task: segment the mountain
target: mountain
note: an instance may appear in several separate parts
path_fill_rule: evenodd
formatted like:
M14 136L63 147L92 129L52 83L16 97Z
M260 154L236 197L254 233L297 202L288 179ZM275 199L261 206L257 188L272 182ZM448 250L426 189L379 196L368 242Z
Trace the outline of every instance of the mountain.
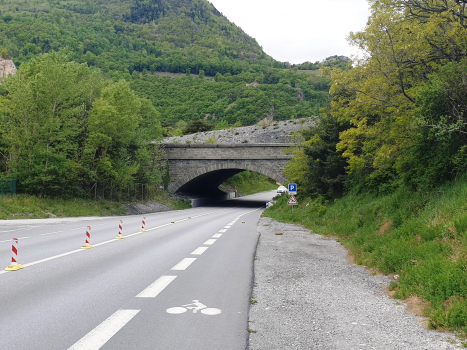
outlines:
M189 68L194 74L203 69L207 75L214 75L218 72L235 74L240 72L245 64L257 62L262 64L274 62L263 51L256 41L230 22L206 0L46 0L39 2L32 0L1 0L0 5L0 47L6 48L18 66L33 55L67 47L74 60L97 66L106 71L114 70L131 73L135 69L139 71L145 69L157 71L184 72Z
M319 64L307 72L305 66L294 70L290 64L276 61L265 53L256 41L224 16L211 4L203 0L0 0L0 55L12 58L17 67L39 54L54 51L65 50L70 60L98 68L108 77L114 80L126 79L139 96L147 97L160 112L166 135L193 129L174 126L179 122L189 123L193 120L203 119L213 127L220 123L226 126L236 124L251 125L266 117L281 120L316 115L328 100L329 80L315 74Z

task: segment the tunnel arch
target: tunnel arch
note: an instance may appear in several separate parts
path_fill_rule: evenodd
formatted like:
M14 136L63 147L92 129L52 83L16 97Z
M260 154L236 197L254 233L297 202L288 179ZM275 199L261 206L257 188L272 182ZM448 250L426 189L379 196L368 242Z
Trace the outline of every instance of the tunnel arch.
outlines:
M199 168L194 171L189 172L183 177L176 182L171 184L170 190L174 192L197 195L204 195L206 192L215 193L221 184L234 175L244 171L252 171L266 176L278 182L282 183L286 181L285 177L281 173L282 167L279 166L280 170L279 171L265 167L260 164L258 165L248 162L217 162L211 165Z
M250 171L262 174L278 182L284 183L286 179L282 174L288 162L292 157L290 150L290 144L243 144L165 144L164 149L170 176L168 190L173 193L180 193L205 196L224 193L217 189L220 184L232 176L243 171Z

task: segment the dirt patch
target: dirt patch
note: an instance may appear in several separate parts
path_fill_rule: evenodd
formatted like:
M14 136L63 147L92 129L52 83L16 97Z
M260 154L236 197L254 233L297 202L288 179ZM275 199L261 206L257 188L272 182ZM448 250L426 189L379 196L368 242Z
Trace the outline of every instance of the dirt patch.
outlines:
M407 308L407 312L408 311L418 317L419 317L419 322L426 328L424 329L428 329L429 323L429 318L425 316L424 311L426 309L427 305L427 301L426 301L421 298L417 297L411 297L404 300L402 301L406 304Z
M378 236L380 236L387 232L392 228L393 222L392 220L383 220L381 224L381 226L378 232L377 233Z

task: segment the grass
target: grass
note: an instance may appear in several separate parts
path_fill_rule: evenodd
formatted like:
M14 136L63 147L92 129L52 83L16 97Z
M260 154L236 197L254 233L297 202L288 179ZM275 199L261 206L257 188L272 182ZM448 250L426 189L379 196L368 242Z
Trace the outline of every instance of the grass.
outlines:
M122 206L123 203L104 200L100 201L77 199L44 198L40 199L34 196L27 195L5 196L0 196L0 220L11 219L28 219L58 217L100 216L120 215L124 215L126 211ZM161 193L153 199L174 209L184 209L192 207L190 202L185 200L177 200L166 196Z
M465 336L467 329L467 176L456 182L446 184L435 191L422 193L401 189L390 195L378 197L370 194L349 195L330 203L298 196L299 206L295 208L293 215L287 203L288 196L284 195L279 198L277 204L266 210L265 215L280 221L301 224L320 234L337 237L353 256L356 263L366 266L388 275L399 275L397 281L393 281L390 286L395 298L404 299L419 297L426 303L423 313L430 318L429 327L433 329L461 331Z
M266 176L258 173L248 171L244 171L244 172L237 174L230 178L227 182L232 186L236 186L238 192L247 195L277 189L278 185L276 185L274 181L270 179Z

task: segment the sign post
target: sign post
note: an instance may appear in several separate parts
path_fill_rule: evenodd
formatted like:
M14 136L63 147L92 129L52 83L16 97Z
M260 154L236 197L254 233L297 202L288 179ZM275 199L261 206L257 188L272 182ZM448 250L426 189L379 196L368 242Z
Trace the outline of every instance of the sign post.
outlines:
M296 195L297 193L297 185L295 184L288 184L288 191L289 195Z
M287 204L292 206L292 214L293 212L294 206L299 204L298 203L298 202L294 196L292 195L289 200Z

